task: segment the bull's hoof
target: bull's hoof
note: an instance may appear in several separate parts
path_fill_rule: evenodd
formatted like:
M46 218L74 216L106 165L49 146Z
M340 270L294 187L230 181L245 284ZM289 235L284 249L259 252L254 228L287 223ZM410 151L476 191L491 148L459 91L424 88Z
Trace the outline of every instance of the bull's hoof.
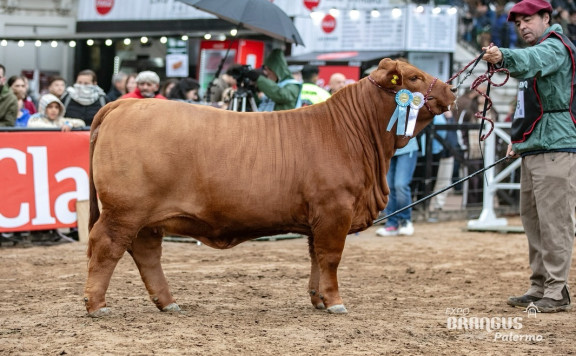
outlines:
M323 305L325 304L321 302L315 305L316 310L317 309L322 310L326 309L325 305Z
M162 312L180 312L181 310L181 309L178 304L174 303L172 303L161 309Z
M332 314L346 314L347 312L347 310L343 304L337 304L339 305L334 305L330 307L327 308L327 311Z
M88 317L89 316L93 318L100 318L108 316L111 314L110 308L106 307L103 307L91 313L88 313Z

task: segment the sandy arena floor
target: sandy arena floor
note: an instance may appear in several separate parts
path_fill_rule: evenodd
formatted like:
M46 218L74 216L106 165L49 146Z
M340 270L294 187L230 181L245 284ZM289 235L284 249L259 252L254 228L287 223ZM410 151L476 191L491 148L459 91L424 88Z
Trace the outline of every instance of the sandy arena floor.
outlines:
M524 234L478 233L465 232L466 221L440 223L417 223L414 237L375 237L375 226L358 235L349 236L339 271L340 290L349 313L345 315L330 315L312 308L307 293L309 262L306 239L246 242L230 250L218 250L186 243L164 242L163 264L172 292L183 310L180 314L159 313L148 297L132 259L126 254L117 267L107 294L107 301L113 312L109 318L95 319L87 317L82 301L86 270L85 244L73 243L47 247L0 248L0 287L3 297L0 303L0 355L376 355L399 354L404 355L571 354L575 352L576 324L572 313L544 314L533 315L506 305L507 296L524 292L528 285L527 243ZM465 329L451 324L449 317L462 317L464 323L490 319L492 328ZM570 278L571 285L575 285L576 272L573 268ZM519 218L511 218L510 225L519 225ZM515 328L506 330L509 319Z

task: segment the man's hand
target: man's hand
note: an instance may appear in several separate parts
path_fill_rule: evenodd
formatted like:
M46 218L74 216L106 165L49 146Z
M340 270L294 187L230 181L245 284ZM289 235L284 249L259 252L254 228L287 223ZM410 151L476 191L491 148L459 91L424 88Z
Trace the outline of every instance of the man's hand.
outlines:
M497 64L501 62L503 60L503 56L502 53L497 46L487 46L489 47L484 47L481 49L486 51L482 59L488 62L493 64Z
M519 155L515 153L512 149L512 144L509 144L507 150L506 156L509 158L518 158L519 156Z

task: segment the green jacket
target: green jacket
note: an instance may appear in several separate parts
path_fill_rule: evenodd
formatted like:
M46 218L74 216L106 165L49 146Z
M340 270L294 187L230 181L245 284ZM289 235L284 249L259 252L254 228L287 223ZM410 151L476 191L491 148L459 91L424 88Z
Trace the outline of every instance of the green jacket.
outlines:
M572 63L569 52L557 37L551 37L535 45L522 49L510 49L502 48L503 60L502 66L509 70L512 77L517 78L537 78L538 92L542 102L543 110L559 110L570 106L572 70ZM557 150L576 149L576 127L568 111L560 112L544 113L532 132L524 142L513 144L513 152L520 154L544 151ZM548 28L543 36L544 37L551 31L562 33L561 25L555 24Z
M259 76L257 83L258 89L266 95L271 100L275 103L274 111L291 109L295 108L300 94L301 84L291 83L287 84L282 87L277 84L287 80L294 80L286 62L284 55L280 49L274 49L267 57L263 64L275 72L278 77L278 83L272 81L264 76Z
M0 127L11 127L15 125L16 119L18 115L18 101L15 95L11 89L6 85L2 85L0 91Z

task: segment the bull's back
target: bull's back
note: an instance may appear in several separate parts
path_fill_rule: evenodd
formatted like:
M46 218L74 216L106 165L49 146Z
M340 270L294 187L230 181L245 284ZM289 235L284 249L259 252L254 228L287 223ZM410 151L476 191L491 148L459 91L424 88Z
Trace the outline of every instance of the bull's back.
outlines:
M247 212L286 215L285 209L298 205L302 195L301 186L303 176L314 168L302 169L311 153L306 151L303 136L294 130L301 125L294 123L294 128L284 128L274 114L262 114L240 113L185 103L147 99L127 101L116 106L101 122L93 158L94 181L103 203L121 201L128 209L141 205L143 201L154 201L154 212L172 212L176 209L188 214L200 215L207 211L231 212L243 210ZM255 210L253 206L261 206L265 200L266 209Z
M145 173L155 173L154 178L161 179L164 171L176 171L183 173L192 169L196 172L215 178L234 169L257 170L262 166L273 167L280 150L294 151L298 146L290 147L289 141L282 143L277 120L267 120L261 115L251 115L196 105L162 100L135 100L116 107L100 125L94 160L100 166L124 172L131 171ZM238 170L237 174L244 173Z

